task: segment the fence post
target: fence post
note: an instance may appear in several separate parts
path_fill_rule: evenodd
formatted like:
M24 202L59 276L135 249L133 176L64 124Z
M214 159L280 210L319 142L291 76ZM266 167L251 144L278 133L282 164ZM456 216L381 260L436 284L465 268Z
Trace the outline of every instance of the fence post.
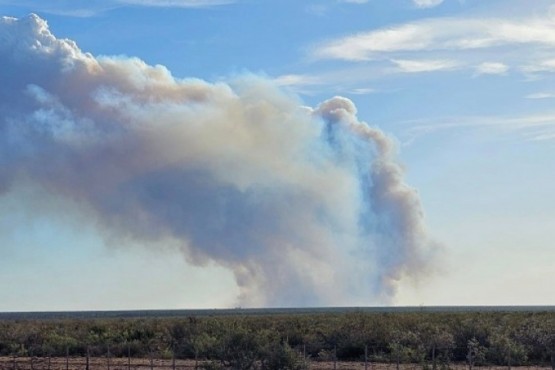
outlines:
M51 356L49 353L47 361L47 369L50 370L51 370Z
M69 348L70 347L66 346L66 370L69 370Z
M30 352L30 369L33 370L34 370L34 365L32 352Z
M175 350L175 345L176 344L172 345L172 369L175 370L176 368Z
M337 345L334 345L334 370L337 370Z
M368 370L368 347L369 346L365 345L364 354L365 370Z
M110 347L108 344L107 349L107 370L110 370L110 358L111 356L110 351Z
M90 358L90 350L88 346L87 345L86 352L86 370L90 370L89 364Z
M436 347L435 342L432 347L432 369L435 370L437 369L436 362Z
M153 361L152 351L149 352L150 360L150 370L154 370L154 366Z
M15 354L13 357L13 370L17 370L17 365L16 358L17 358Z
M128 342L127 349L127 358L128 362L127 364L128 370L132 369L131 368L131 362L130 349L130 345Z

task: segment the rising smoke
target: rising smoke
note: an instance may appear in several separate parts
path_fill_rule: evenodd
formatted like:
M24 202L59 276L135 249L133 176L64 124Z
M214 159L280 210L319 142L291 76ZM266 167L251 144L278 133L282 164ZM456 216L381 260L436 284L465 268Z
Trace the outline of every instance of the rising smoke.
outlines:
M414 190L403 182L403 171L395 159L395 145L383 132L358 120L353 102L337 96L313 108L303 107L300 101L262 78L248 76L225 83L210 83L195 79L175 79L164 66L151 66L136 58L95 57L81 51L73 41L55 38L45 21L34 15L19 19L3 17L0 22L0 192L11 192L16 184L30 183L79 205L107 235L125 237L140 242L177 240L188 260L196 265L211 261L231 269L241 292L239 303L248 306L353 305L387 303L395 291L396 282L402 278L417 278L427 271L435 246L426 233L419 199Z

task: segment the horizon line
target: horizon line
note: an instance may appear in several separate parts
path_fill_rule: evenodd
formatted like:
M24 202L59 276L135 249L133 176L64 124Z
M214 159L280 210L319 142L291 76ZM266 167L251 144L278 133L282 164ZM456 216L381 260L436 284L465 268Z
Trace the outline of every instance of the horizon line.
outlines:
M251 307L219 308L196 308L174 309L123 309L91 310L63 310L41 311L0 311L0 320L13 319L46 319L69 318L114 318L123 317L127 318L156 317L198 316L229 315L258 315L328 313L411 313L442 313L487 312L555 312L555 305L549 305L438 305L428 306L421 305L417 306L341 306L319 307Z

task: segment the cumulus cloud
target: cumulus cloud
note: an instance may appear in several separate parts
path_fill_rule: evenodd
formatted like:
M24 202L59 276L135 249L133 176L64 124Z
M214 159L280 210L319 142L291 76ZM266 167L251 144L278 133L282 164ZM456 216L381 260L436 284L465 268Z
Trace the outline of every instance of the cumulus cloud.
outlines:
M151 66L136 58L94 56L80 50L74 41L54 37L44 20L33 14L22 19L0 18L0 63L5 74L0 89L0 189L4 194L27 182L74 203L112 240L126 237L152 246L151 241L178 243L187 259L193 264L216 263L232 270L241 293L238 303L247 306L346 305L388 303L400 278L419 278L428 271L436 246L426 231L420 202L415 190L404 182L402 166L396 161L395 143L380 130L358 119L355 105L346 98L334 97L310 109L296 98L283 92L274 82L249 75L226 83L211 83L197 79L176 79L163 65Z

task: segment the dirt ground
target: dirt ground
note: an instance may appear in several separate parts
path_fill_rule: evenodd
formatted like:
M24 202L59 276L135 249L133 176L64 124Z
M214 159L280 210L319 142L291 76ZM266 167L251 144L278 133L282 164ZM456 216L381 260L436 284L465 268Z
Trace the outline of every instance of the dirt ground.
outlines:
M0 370L86 370L86 358L71 358L66 362L66 358L24 358L0 357ZM97 358L90 358L89 367L90 370L173 370L173 364L172 360L166 360L156 359L152 360L152 365L150 359L143 359L133 358L128 362L128 358ZM310 370L396 370L395 364L370 363L365 367L364 362L338 362L335 364L332 362L320 362L312 361L310 364ZM175 370L191 370L195 368L195 361L191 360L175 360ZM548 367L525 366L523 367L512 367L511 370L552 370ZM400 366L400 370L422 370L422 366L413 364L404 364ZM474 370L508 370L508 367L475 367ZM454 364L450 366L450 370L469 370L465 364Z

